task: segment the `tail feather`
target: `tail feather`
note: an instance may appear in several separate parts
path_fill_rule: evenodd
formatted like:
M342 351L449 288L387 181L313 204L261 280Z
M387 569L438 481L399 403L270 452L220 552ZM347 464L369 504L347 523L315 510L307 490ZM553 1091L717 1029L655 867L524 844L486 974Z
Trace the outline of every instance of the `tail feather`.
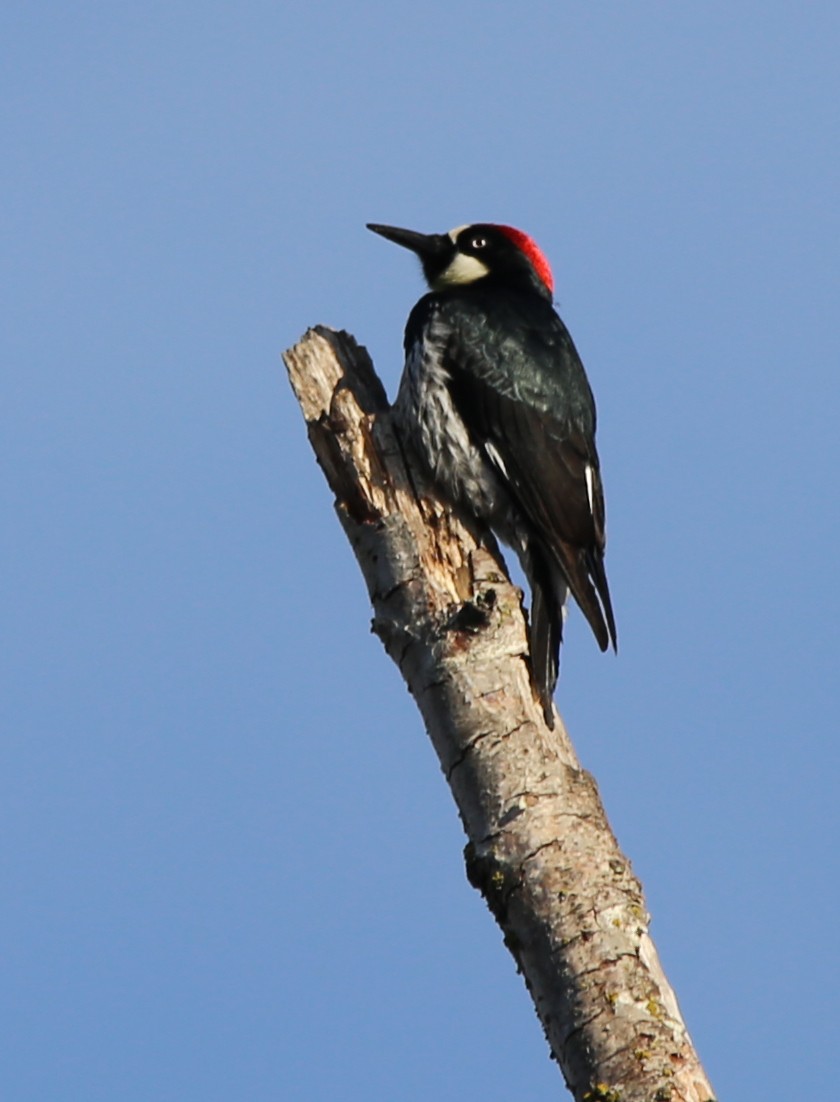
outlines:
M617 632L602 555L596 551L582 552L562 544L558 555L531 540L519 553L532 591L529 624L529 646L534 687L548 728L554 728L553 696L558 678L566 596L570 590L592 629L601 650L606 651L610 645L617 651Z
M589 573L593 579L606 621L613 650L617 653L617 631L606 574L604 566L603 555L599 552L592 552L589 556Z
M617 635L606 576L603 565L603 556L595 550L583 551L564 543L558 548L558 559L569 584L571 591L588 622L602 651L606 651L610 645L617 650Z
M563 616L562 611L563 599L557 591L551 568L546 560L531 549L528 559L528 572L531 591L531 602L529 624L529 645L534 686L548 727L554 729L553 694L557 683L559 667L559 655L562 638Z

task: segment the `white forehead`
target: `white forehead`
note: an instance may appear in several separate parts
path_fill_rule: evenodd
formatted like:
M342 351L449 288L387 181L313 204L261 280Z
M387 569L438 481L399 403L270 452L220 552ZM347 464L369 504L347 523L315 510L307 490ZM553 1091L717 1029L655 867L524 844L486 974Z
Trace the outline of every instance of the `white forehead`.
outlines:
M458 237L462 231L468 228L469 224L464 224L449 230L447 236L452 240L453 244L456 243Z

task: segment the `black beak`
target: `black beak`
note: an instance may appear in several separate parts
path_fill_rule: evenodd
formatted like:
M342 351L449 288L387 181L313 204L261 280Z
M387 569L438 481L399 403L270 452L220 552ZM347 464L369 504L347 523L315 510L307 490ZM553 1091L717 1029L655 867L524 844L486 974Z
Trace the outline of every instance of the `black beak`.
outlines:
M368 223L367 228L385 238L414 252L422 260L425 270L427 265L432 269L446 264L454 252L454 245L448 234L436 234L428 235L405 229L378 224Z

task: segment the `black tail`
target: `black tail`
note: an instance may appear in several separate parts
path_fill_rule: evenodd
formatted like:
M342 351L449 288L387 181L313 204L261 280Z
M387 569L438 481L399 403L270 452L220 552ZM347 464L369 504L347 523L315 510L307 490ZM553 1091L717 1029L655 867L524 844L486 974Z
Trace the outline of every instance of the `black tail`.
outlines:
M606 621L613 649L617 654L617 633L615 621L603 559L603 553L599 551L593 551L588 557L589 571L594 582Z
M602 651L606 651L610 645L617 651L617 633L603 560L603 553L596 549L585 550L563 542L558 545L557 560L568 582L570 590L588 622Z
M554 728L553 696L558 679L560 646L562 642L563 612L568 586L590 625L602 651L610 645L617 651L617 632L602 555L596 551L575 553L567 544L562 547L564 553L555 558L531 541L523 558L531 589L531 602L529 628L529 645L534 686L548 727Z
M563 624L562 607L563 601L555 591L555 583L547 560L532 547L528 556L528 572L531 591L531 601L529 627L529 645L534 686L543 711L545 722L550 729L554 728L553 694L558 680L559 660Z

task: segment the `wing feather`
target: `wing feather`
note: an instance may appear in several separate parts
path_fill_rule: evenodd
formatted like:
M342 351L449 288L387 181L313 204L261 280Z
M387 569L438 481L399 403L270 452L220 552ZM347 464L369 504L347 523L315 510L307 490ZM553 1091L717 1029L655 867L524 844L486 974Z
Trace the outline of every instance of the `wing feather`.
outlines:
M507 340L490 346L479 320L461 310L463 330L448 345L446 359L453 401L479 447L489 454L499 475L507 484L544 549L557 561L602 650L618 640L604 565L605 535L605 504L595 440L595 405L582 365L564 324L549 306L552 325L529 325L522 320L506 326Z

